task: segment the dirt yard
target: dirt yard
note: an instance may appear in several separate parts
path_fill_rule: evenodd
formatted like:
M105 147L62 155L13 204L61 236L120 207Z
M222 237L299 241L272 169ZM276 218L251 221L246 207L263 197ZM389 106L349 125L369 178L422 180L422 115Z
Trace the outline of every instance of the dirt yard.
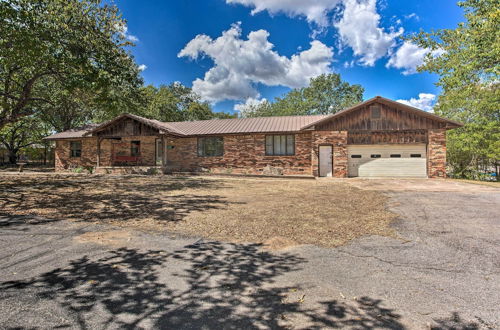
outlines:
M88 175L36 174L17 175L0 174L0 215L32 215L51 220L70 220L80 222L103 223L143 230L158 230L234 242L247 242L264 243L269 249L279 249L294 245L309 244L331 247L342 245L355 238L367 235L395 236L389 225L396 215L386 210L386 198L382 192L362 190L342 182L290 179L152 176L127 176L123 177Z

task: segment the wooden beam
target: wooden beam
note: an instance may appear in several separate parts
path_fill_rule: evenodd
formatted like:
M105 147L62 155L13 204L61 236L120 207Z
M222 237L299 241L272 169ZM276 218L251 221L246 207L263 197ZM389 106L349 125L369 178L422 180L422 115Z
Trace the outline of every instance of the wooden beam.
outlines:
M96 167L100 167L100 157L101 141L101 137L97 137L97 158Z
M162 160L162 167L165 168L167 164L167 153L166 142L165 135L162 134L161 137L161 144L162 152L161 150Z

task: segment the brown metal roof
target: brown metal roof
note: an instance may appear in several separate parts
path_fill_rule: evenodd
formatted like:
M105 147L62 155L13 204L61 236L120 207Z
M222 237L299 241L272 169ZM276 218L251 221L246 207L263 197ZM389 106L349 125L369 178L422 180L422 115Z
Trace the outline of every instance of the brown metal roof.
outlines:
M266 117L248 118L226 119L218 119L198 121L175 122L165 123L169 128L186 135L203 135L226 134L251 133L262 133L295 132L299 131L305 126L311 123L326 117L326 115L316 115L314 116L284 116Z
M162 122L130 114L123 114L111 120L101 124L92 124L55 134L45 138L47 140L78 138L89 136L98 131L103 129L124 117L132 118L166 133L182 136L251 133L266 133L295 132L300 131L304 126L327 117L327 115L301 116L286 116L266 117L248 118L226 119L218 119L197 121L175 122Z
M89 124L81 127L72 129L62 132L54 134L44 138L46 140L68 139L75 138L79 138L84 137L84 135L90 132L94 129L100 125L98 124Z

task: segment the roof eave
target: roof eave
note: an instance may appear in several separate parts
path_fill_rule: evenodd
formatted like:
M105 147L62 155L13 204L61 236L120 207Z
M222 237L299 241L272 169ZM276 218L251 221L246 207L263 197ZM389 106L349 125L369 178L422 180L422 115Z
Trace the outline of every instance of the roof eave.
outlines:
M445 129L451 129L461 127L465 125L457 121L452 120L441 117L423 110L394 101L380 96L375 97L354 106L340 111L327 117L307 125L301 128L301 130L305 130L332 119L349 113L367 105L371 103L378 102L395 106L405 109L409 111L416 112L422 116L429 117L435 120L447 123L452 125L452 127L445 126Z
M93 134L98 132L109 126L114 123L124 118L129 118L140 122L143 124L158 130L159 134L167 134L179 136L185 136L181 133L172 131L164 127L148 121L147 119L139 116L126 113L124 113L96 127L83 135L84 136L93 136Z

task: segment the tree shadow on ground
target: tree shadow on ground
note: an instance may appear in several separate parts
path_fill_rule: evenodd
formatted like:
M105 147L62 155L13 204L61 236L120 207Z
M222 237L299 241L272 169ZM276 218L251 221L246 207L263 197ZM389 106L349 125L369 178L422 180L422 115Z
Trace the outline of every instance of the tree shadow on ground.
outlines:
M496 327L488 324L481 319L476 317L479 322L463 320L459 313L455 312L449 317L437 319L432 320L436 323L429 328L432 330L476 330L484 328L489 329L493 329Z
M228 189L221 180L208 180L200 178L170 177L107 177L103 180L96 176L86 177L63 177L18 178L14 180L0 180L0 207L6 217L15 215L38 214L56 220L69 219L79 221L124 222L132 220L137 221L146 219L162 222L174 222L183 220L189 213L215 209L224 208L230 203L225 198L214 193L222 187ZM17 220L12 219L3 221L3 226L20 224Z
M190 329L273 329L304 328L312 329L341 328L369 329L373 328L404 329L399 320L400 316L390 309L382 307L382 301L364 297L351 304L334 300L311 305L288 297L291 292L301 288L280 285L280 276L302 268L305 262L302 258L287 253L275 254L261 250L261 245L227 244L216 242L200 242L168 255L162 251L150 251L142 252L134 249L124 248L109 252L107 256L94 260L85 257L72 261L68 267L54 270L27 281L13 281L0 283L0 293L22 295L25 290L35 291L41 305L46 300L54 301L67 310L71 324L58 324L58 326L76 326L82 329L94 326L130 329L135 328Z
M4 213L0 211L0 230L4 227L18 227L25 226L19 229L21 231L27 231L30 229L25 225L42 225L58 221L57 220L51 219L47 219L39 217L27 216L17 216Z

